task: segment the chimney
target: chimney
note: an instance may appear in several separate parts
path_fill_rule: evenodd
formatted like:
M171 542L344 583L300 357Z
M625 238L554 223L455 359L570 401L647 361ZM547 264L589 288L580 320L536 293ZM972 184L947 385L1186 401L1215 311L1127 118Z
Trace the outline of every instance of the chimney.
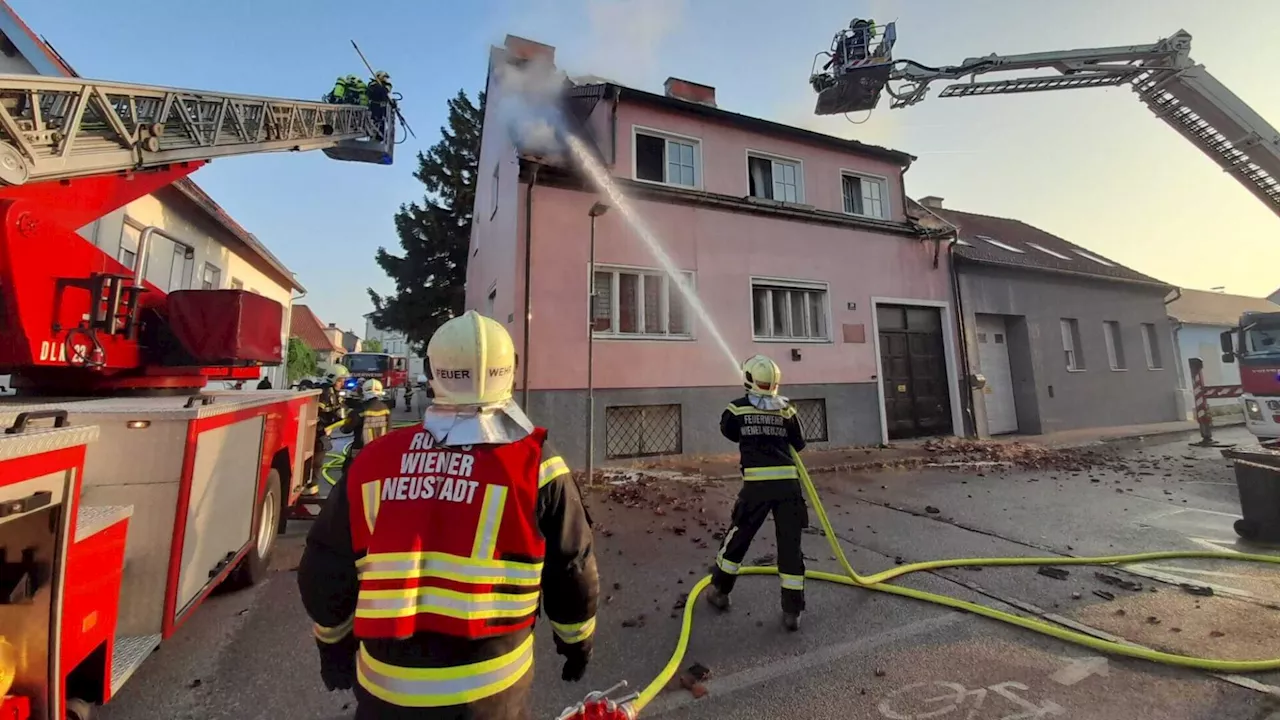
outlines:
M943 203L944 199L942 197L934 196L926 196L919 199L919 203L925 207L931 209L943 209Z
M555 56L555 47L513 35L506 35L504 42L505 50L510 58L526 61L533 61L538 60L543 61L550 65L554 66Z
M336 328L336 323L330 322L328 325L329 328Z
M669 77L664 84L665 96L696 103L716 107L715 88L710 86L704 85L673 77Z

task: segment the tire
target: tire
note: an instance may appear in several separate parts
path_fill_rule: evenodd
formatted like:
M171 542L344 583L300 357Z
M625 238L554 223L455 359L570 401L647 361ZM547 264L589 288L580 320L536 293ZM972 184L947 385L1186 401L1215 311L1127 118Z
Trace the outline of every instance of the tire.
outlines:
M283 514L282 488L282 480L280 472L274 468L269 471L265 490L257 511L253 541L248 551L235 569L231 572L223 583L224 588L228 590L238 590L257 584L266 578L279 527L280 519Z
M1256 540L1259 535L1257 524L1243 519L1240 519L1234 522L1234 530L1240 537L1246 540Z
M66 699L65 716L66 720L91 720L93 713L93 706L89 703L78 698L70 698Z

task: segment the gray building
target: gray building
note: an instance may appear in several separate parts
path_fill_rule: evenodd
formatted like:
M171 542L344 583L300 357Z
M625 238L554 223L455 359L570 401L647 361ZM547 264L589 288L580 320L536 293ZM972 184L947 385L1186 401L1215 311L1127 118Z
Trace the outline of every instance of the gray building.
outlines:
M956 228L956 240L951 246L963 349L970 373L983 376L986 386L973 389L966 413L970 431L982 436L1016 433L1039 434L1082 428L1166 422L1180 419L1176 359L1165 302L1173 287L1042 230L1015 220L944 209L941 198L925 197L919 204Z

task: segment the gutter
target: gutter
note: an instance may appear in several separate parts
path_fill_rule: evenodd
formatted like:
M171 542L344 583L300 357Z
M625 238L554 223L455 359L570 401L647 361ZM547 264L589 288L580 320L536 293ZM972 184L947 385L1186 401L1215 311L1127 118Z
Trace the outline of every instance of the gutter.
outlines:
M524 292L524 309L523 334L521 355L524 362L517 358L517 363L521 369L521 406L527 413L529 397L529 352L532 314L531 299L531 253L533 192L541 163L532 162L532 168L526 193L525 233Z
M970 379L972 375L968 346L968 338L958 269L954 252L957 243L958 235L952 237L948 245L948 255L959 338L962 379L960 379L964 392L961 393L962 403L962 411L966 420L966 437L970 431L975 438L978 434L973 397L973 389Z

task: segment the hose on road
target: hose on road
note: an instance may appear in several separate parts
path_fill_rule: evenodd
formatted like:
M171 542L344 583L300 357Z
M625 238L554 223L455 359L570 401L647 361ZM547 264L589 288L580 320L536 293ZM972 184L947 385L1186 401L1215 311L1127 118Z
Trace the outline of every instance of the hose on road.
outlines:
M1222 673L1251 673L1280 669L1280 658L1253 660L1221 660L1174 654L1105 640L1038 619L1029 618L945 595L889 584L890 580L914 573L949 568L982 566L986 567L1048 565L1112 565L1168 559L1213 559L1280 564L1280 557L1258 554L1205 551L1167 551L1093 557L1041 557L963 558L912 563L865 576L858 574L850 564L834 531L815 487L798 453L792 453L805 492L820 522L826 538L844 573L840 574L811 570L805 573L807 578L906 597L972 613L1105 653L1136 658L1163 664ZM709 574L692 587L685 606L679 638L671 658L656 678L631 701L623 705L633 718L666 687L681 665L689 643L696 598L712 582ZM746 566L741 568L740 575L777 575L777 567Z
M340 452L326 452L326 461L321 465L320 474L330 486L336 485L337 480L329 472L342 466L351 447L349 443ZM393 430L420 424L416 421L393 423ZM325 428L325 433L328 434L333 430L341 426L344 421L340 421Z

